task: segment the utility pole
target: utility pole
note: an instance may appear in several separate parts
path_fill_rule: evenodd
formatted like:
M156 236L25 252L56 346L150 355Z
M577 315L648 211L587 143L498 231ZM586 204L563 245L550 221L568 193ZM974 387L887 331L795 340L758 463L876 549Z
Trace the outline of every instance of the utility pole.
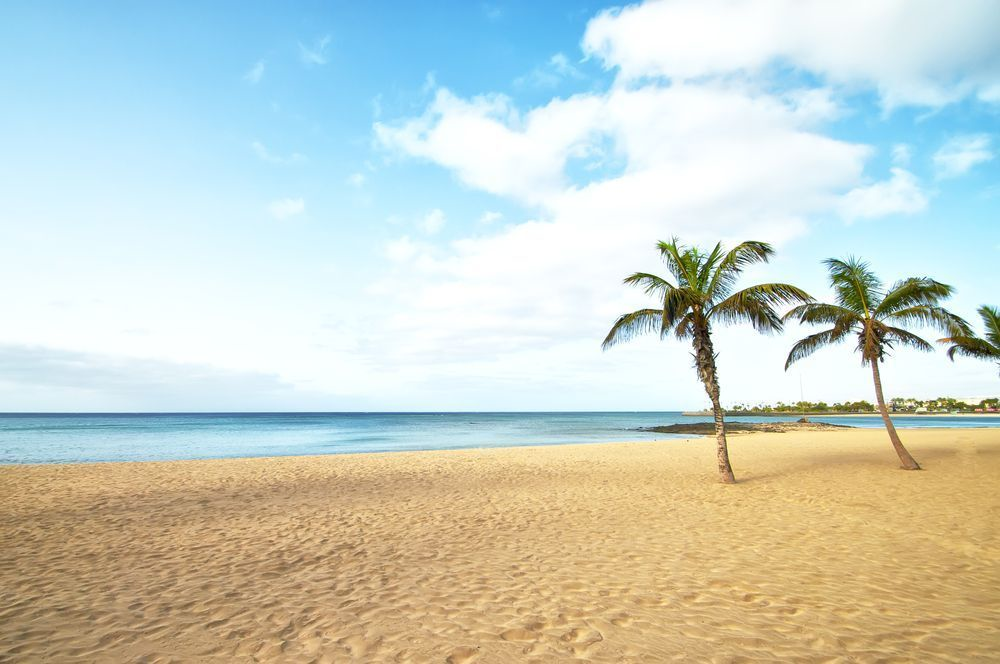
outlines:
M804 407L804 402L805 404L804 395L803 382L802 375L801 371L799 371L800 393L800 414L805 418Z

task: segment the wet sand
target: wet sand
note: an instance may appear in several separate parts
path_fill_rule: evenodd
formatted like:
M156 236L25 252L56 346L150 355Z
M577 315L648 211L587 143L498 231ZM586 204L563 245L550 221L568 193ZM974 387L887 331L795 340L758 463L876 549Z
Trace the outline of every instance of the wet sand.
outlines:
M740 484L728 487L715 482L712 439L462 451L174 462L0 467L0 661L560 662L582 659L609 662L703 661L708 662L979 662L996 661L1000 638L1000 428L905 430L902 438L926 470L900 471L884 431L861 429L733 436L730 450Z

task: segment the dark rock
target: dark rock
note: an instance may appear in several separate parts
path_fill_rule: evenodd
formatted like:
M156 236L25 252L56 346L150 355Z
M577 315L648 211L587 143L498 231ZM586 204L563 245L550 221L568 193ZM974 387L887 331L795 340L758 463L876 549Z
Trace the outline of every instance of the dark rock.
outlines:
M781 433L796 431L809 431L836 430L846 428L855 428L848 425L818 423L801 420L797 422L775 422L761 423L727 422L725 426L727 434L765 432ZM638 428L638 431L679 434L715 435L714 422L695 422L690 423Z

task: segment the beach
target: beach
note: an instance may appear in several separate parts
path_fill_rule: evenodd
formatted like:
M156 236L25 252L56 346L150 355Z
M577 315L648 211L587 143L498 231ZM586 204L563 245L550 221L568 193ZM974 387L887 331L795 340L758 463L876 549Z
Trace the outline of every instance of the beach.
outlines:
M325 456L0 467L0 661L558 662L582 659L601 662L905 662L995 662L1000 635L1000 428L901 430L902 439L925 470L902 472L884 430L856 429L731 436L730 452L739 485L716 483L714 439Z

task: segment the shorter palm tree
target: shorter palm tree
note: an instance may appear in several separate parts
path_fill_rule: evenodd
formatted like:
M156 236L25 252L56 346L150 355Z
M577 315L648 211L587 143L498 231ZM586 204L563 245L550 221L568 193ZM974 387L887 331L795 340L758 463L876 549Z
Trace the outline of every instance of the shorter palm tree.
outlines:
M855 258L847 260L828 259L823 262L828 268L837 304L809 303L794 308L784 316L784 320L795 319L802 323L832 325L832 327L802 339L793 346L786 361L785 369L823 347L834 344L854 335L857 340L856 350L862 354L862 365L871 365L878 407L893 446L904 469L916 470L921 467L903 445L888 414L883 394L879 365L895 346L904 346L923 351L933 351L931 344L903 327L913 324L933 327L952 335L968 334L968 325L964 320L938 305L953 293L952 287L925 277L903 279L884 289L882 283L865 262Z
M957 355L986 360L994 360L1000 368L1000 308L984 305L977 310L984 323L985 335L982 339L971 333L967 335L959 335L938 339L939 343L953 344L946 352L951 361Z
M636 273L625 279L624 283L643 288L647 294L657 297L657 308L643 309L619 316L602 344L604 350L646 332L656 332L662 337L673 331L678 339L692 341L696 369L712 404L717 442L717 461L721 481L734 484L735 480L729 459L711 329L712 324L748 323L761 333L780 331L783 324L773 307L788 303L811 301L810 296L796 286L780 283L759 284L734 292L737 279L746 266L756 263L766 263L775 251L765 242L747 241L728 251L719 243L709 252L681 245L676 237L669 242L658 242L659 253L677 284L652 274Z

